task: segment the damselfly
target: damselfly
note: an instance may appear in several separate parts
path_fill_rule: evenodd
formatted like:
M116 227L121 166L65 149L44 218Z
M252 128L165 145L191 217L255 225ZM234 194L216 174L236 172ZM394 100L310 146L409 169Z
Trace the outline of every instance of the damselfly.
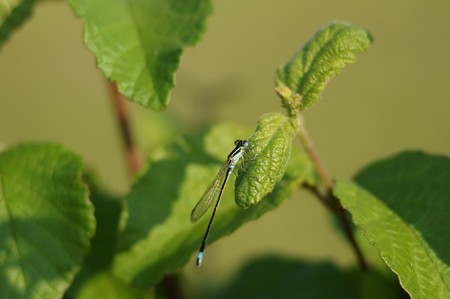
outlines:
M248 146L248 140L235 140L235 148L230 153L227 158L227 160L222 167L209 187L205 192L199 201L193 209L191 213L191 222L194 223L203 216L208 209L217 191L220 190L216 203L201 245L197 256L196 265L200 266L203 259L203 253L205 248L206 242L215 214L217 210L225 187L229 177L233 171L236 165L243 156Z

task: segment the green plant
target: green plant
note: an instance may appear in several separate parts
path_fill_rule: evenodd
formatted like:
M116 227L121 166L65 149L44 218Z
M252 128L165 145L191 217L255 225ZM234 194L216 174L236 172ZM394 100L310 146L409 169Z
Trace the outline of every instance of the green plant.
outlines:
M269 257L249 262L231 284L210 296L228 298L268 297L304 298L396 298L402 295L395 273L404 289L414 298L446 298L450 296L450 264L448 227L450 163L448 158L417 152L405 152L367 166L350 181L342 180L333 181L318 158L304 124L303 112L317 101L327 81L370 45L372 38L366 30L351 25L335 23L323 28L275 74L275 89L287 114L269 113L261 116L254 132L232 124L217 124L200 133L175 140L144 167L136 163L129 167L139 171L129 193L122 198L105 193L85 170L80 157L56 144L26 143L3 151L0 155L0 298L147 298L164 293L168 297L177 297L176 272L197 250L208 219L204 217L193 226L189 221L189 214L205 187L224 158L223 149L231 146L234 139L249 136L251 160L237 173L235 193L236 207L229 192L225 195L208 242L231 233L245 223L276 207L300 187L311 191L337 219L357 258L357 268L341 269L327 263L315 263L276 257ZM132 1L124 2L71 0L70 4L85 25L87 45L97 57L98 66L107 78L117 84L118 90L132 101L160 112L167 106L174 75L183 49L199 40L211 9L209 1ZM6 38L28 15L35 1L8 1L1 5L0 43ZM126 118L120 118L126 143L133 154ZM303 149L291 146L295 135L299 137ZM356 226L352 226L346 211L350 212Z

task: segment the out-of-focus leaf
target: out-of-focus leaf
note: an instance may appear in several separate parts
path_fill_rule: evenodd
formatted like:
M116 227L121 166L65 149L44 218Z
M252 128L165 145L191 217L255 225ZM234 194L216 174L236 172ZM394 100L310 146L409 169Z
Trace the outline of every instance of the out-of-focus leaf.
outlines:
M88 198L88 190L81 179L83 165L80 158L57 144L25 144L0 153L0 287L2 299L21 299L61 298L64 292L79 269L89 248L89 243L95 228L95 223L93 207Z
M394 274L391 275L395 278L393 279L389 278L375 268L369 268L369 270L361 273L359 278L360 280L358 288L358 298L363 299L377 299L381 298L386 299L390 299L407 298L407 293L405 297L400 296L405 294Z
M368 239L380 252L382 257L390 268L399 276L400 283L413 298L450 298L450 253L449 249L450 239L450 183L450 161L448 157L430 155L419 152L404 152L381 161L373 163L356 175L355 179L359 186L351 182L341 181L336 185L335 194L341 201L344 207L352 214L355 224L363 228Z
M85 179L89 185L90 191L90 197L95 209L95 216L97 223L95 234L91 241L91 250L85 259L81 270L76 276L69 289L66 293L69 298L75 298L81 288L88 282L92 288L91 279L100 271L104 271L109 270L115 253L119 227L119 221L123 206L123 202L118 198L107 193L99 188L92 175L85 175ZM105 279L99 278L102 282ZM106 297L98 297L101 298L108 298Z
M298 298L332 299L339 298L345 298L347 299L358 298L358 277L351 272L342 270L328 262L317 263L272 256L255 259L244 265L240 272L232 282L210 298L256 299L275 298L279 299Z
M31 14L32 9L35 3L35 0L2 0L0 3L0 47L7 39Z
M204 30L206 17L211 13L211 5L209 0L168 0L164 1L156 0L129 0L125 1L113 0L69 0L72 7L85 24L85 41L87 45L96 56L98 66L109 80L116 82L120 92L131 100L158 111L162 110L167 106L170 92L174 85L174 74L178 66L183 49L196 43Z
M204 133L183 139L167 149L165 155L151 162L149 169L141 174L126 199L128 206L128 220L119 240L119 252L114 262L113 272L120 278L140 288L145 288L157 282L163 275L173 272L186 263L199 246L209 220L209 213L194 224L189 221L192 209L212 180L233 147L235 139L245 139L249 131L230 125L219 125ZM258 205L245 210L240 209L234 202L232 190L226 190L211 230L208 244L221 237L230 234L244 223L257 218L266 212L276 207L296 189L301 180L301 154L297 152L292 157L286 173L270 195ZM233 189L233 175L228 185L228 189ZM208 254L206 249L204 263L205 267L208 263Z
M76 299L98 299L102 298L113 299L149 299L154 298L154 296L150 296L150 292L147 290L140 290L136 289L125 283L108 272L99 272L93 276L84 284L79 293L76 297Z
M385 277L375 270L361 272L351 269L341 269L329 262L313 262L273 256L267 256L254 259L245 264L232 281L211 295L210 298L230 298L237 299L244 298L248 299L255 298L261 299L268 298L306 298L325 299L344 298L349 299L353 298L364 299L380 298L387 299L399 298L399 286L385 280Z

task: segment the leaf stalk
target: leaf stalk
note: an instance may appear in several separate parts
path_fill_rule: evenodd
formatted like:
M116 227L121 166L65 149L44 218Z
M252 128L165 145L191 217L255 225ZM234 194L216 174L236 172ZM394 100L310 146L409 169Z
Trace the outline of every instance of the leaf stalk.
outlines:
M141 158L137 149L135 145L129 122L128 113L125 100L119 92L115 83L110 82L109 87L111 96L110 98L114 107L116 120L119 127L120 128L121 138L126 155L127 164L130 175L134 175L138 171L141 166Z
M135 175L142 165L142 160L134 141L129 122L128 112L126 108L126 103L122 95L118 91L116 84L111 82L109 85L111 99L115 112L116 120L120 129L122 143L126 153L126 157L129 174L132 176ZM184 297L178 278L177 274L172 274L163 276L162 283L166 290L168 298L173 299L180 299Z

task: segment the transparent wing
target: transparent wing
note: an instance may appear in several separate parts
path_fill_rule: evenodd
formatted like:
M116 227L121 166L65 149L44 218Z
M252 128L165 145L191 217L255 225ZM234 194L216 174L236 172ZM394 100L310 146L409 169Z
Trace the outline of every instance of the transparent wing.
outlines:
M203 216L210 206L213 198L217 192L220 188L222 182L227 172L230 163L228 160L222 167L211 184L198 202L193 209L191 213L191 222L194 223Z

